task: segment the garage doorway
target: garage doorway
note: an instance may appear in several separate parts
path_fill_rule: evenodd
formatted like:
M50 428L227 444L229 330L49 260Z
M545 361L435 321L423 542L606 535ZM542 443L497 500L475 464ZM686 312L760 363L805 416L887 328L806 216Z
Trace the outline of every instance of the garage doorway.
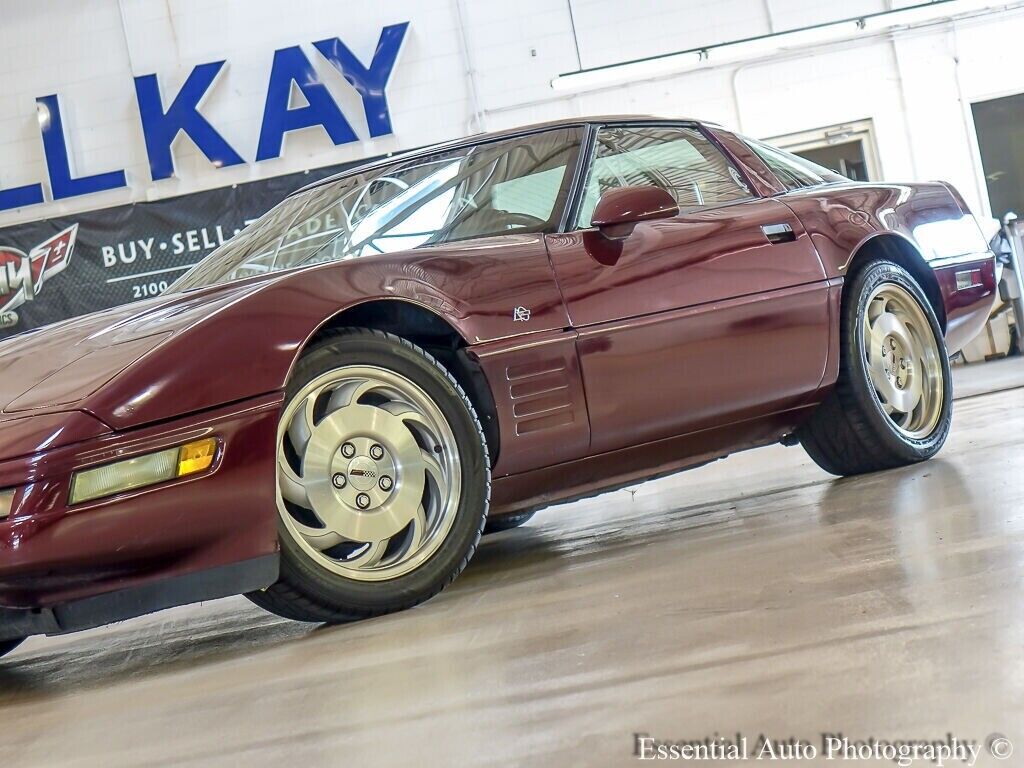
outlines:
M992 215L1001 220L1006 213L1012 211L1024 217L1024 93L972 103L971 106Z
M772 144L857 181L870 181L879 180L881 176L871 120L864 120L775 137L767 141Z

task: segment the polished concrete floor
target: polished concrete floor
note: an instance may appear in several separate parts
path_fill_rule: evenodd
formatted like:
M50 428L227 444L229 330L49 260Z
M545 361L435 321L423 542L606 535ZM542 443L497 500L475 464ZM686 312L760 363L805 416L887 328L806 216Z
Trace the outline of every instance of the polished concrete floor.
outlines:
M840 731L852 739L947 739L947 734L983 742L993 731L1024 741L1024 391L1024 367L1018 361L959 374L954 432L940 458L913 468L839 481L818 470L799 448L774 447L740 455L682 475L541 513L527 527L487 539L465 574L438 599L404 614L341 627L321 628L275 619L238 598L178 610L70 637L31 640L0 665L0 766L312 765L623 765L633 763L634 731L666 739L698 740L716 733L818 741L822 731ZM983 757L977 765L1022 765L1024 742L1009 763ZM996 394L983 394L986 380L1002 382Z

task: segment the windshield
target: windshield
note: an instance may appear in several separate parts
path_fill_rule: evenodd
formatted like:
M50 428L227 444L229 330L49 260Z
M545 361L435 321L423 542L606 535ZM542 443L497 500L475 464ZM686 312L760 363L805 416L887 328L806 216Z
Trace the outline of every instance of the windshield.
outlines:
M211 254L170 287L169 291L182 291L248 277L305 266L494 235L554 231L564 207L581 140L582 128L568 128L467 147L378 166L290 197Z

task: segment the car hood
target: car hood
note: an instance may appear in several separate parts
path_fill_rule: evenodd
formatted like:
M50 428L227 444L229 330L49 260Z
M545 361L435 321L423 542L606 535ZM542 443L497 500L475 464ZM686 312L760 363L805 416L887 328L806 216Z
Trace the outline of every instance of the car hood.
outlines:
M73 410L68 412L52 412L28 415L24 414L0 414L0 462L83 441L110 433L110 428L98 419L80 411Z
M259 283L250 282L244 285L227 285L192 293L167 295L43 327L0 342L0 416L72 410L119 374L177 334L194 326L241 296L258 289Z

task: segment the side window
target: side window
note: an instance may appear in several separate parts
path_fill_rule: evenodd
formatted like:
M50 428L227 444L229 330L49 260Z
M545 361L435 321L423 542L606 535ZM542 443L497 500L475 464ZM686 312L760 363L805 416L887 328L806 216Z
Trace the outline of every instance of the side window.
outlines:
M847 180L845 177L807 160L754 140L744 139L753 152L766 164L787 190L791 190L808 187L830 182Z
M742 177L721 152L694 127L621 126L601 128L598 134L595 152L588 176L577 222L579 228L588 227L595 208L602 194L608 190L628 186L658 186L669 192L675 199L681 210L685 212L751 198L752 194Z

